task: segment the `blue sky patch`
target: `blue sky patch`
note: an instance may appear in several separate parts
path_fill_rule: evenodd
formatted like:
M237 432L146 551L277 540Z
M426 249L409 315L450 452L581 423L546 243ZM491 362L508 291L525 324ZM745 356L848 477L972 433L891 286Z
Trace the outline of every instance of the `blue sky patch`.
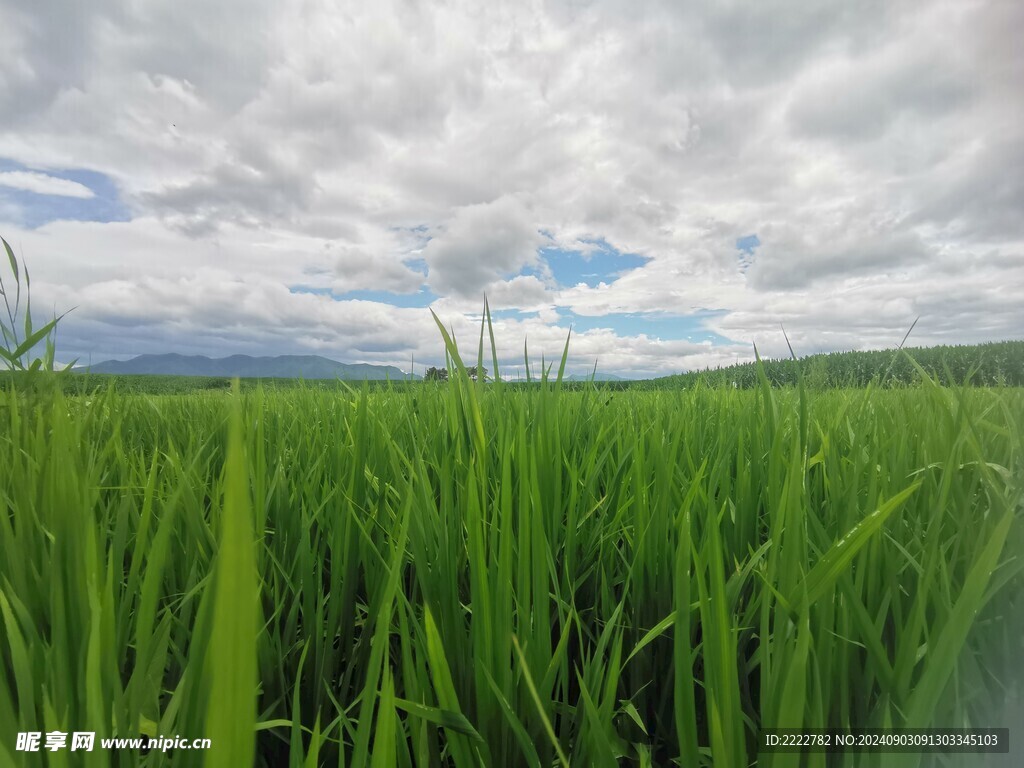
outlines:
M566 250L555 247L545 247L540 250L541 255L547 263L555 280L561 287L570 287L583 283L590 287L596 287L601 283L612 284L623 273L642 266L648 262L650 258L630 253L622 253L603 240L588 241L597 248L587 256L580 251Z
M516 309L502 309L498 310L491 310L490 315L493 320L502 319L506 319L523 320L537 317L539 313L536 311L523 311Z
M428 266L424 258L412 258L410 259L403 260L403 264L410 269L426 276L428 273Z
M706 310L682 316L671 316L663 314L625 313L611 313L601 316L587 316L579 315L565 308L559 307L561 317L558 325L567 329L571 323L574 331L583 332L599 328L607 328L624 337L643 335L664 340L683 340L699 343L709 341L714 345L731 344L731 340L713 332L706 327L706 321L726 314L725 310Z
M736 242L736 248L741 251L750 254L759 246L761 245L761 242L756 234L749 235L739 238Z
M416 293L404 294L380 290L354 290L341 293L337 293L328 288L316 288L308 286L290 286L290 293L305 293L330 297L336 301L347 301L356 300L377 302L403 308L423 308L428 307L438 298L426 286Z
M736 239L736 247L739 252L737 256L741 272L745 273L753 263L756 249L762 244L756 233Z
M43 175L78 183L88 188L93 193L93 197L85 198L54 194L45 194L0 184L0 214L16 225L32 229L60 220L111 222L129 221L132 213L121 200L117 187L111 178L99 172L82 169L47 170L31 168L11 160L0 158L0 172L23 172Z

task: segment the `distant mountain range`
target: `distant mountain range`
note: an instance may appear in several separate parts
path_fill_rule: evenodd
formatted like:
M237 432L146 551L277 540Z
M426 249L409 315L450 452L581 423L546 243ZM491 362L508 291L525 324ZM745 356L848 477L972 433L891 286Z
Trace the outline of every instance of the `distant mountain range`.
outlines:
M94 373L130 375L169 375L252 378L285 378L363 380L408 380L410 375L396 367L367 364L346 364L315 355L285 355L273 357L254 357L246 355L237 355L221 358L211 358L204 356L187 356L172 354L142 355L126 361L107 361L85 367Z

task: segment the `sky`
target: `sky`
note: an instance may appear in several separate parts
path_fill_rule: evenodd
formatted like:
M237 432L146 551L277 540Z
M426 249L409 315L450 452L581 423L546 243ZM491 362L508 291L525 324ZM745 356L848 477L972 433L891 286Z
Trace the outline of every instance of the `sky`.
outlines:
M514 376L528 344L531 361L559 357L571 328L569 371L655 376L751 360L754 343L765 356L788 355L783 327L797 353L894 347L920 316L908 345L959 344L1024 337L1024 57L1019 53L1024 2L866 0L862 2L613 0L514 3L296 0L141 0L131 2L60 0L0 1L5 50L0 72L0 232L29 266L36 313L71 311L58 327L58 359L92 362L141 354L320 354L336 360L422 368L445 363L443 344L431 310L474 355L486 296L502 367Z

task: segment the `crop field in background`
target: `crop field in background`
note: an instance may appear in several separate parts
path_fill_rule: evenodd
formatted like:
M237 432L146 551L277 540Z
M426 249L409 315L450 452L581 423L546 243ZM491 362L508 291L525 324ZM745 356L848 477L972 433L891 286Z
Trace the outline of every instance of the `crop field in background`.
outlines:
M1024 387L1024 341L1005 341L993 343L906 349L908 355L893 355L892 350L854 351L812 355L800 359L763 360L763 371L773 387L793 387L802 379L803 385L811 390L866 387L869 383L882 388L898 388L917 385L921 380L921 369L939 383L952 386L968 383L975 386L1004 387ZM116 374L88 373L77 369L59 379L59 385L66 395L85 395L112 387L120 394L183 394L228 390L232 381L227 378L181 375ZM644 380L621 380L596 382L605 390L690 388L698 384L714 388L725 386L747 389L760 386L757 364L747 363L720 368ZM342 391L354 384L333 379L314 379L267 378L240 380L242 392L260 389L278 391L296 388ZM366 383L372 389L404 385L416 387L420 382L372 380ZM562 381L563 390L580 390L592 388L586 381ZM0 387L25 376L0 370ZM510 387L534 386L523 382L505 382Z
M810 355L799 359L766 360L763 364L764 373L773 386L795 386L800 378L810 388L862 387L881 382L890 387L912 385L920 381L922 368L933 380L952 387L965 382L980 386L1024 386L1024 340L1013 340L971 345L941 346L906 349L907 355L894 356L891 350L859 350ZM650 384L664 388L675 386L693 386L698 380L709 386L732 385L733 381L739 389L759 386L758 366L752 362L717 369L690 372L655 380Z
M0 766L40 766L42 756L14 751L16 731L94 731L100 735L176 735L214 740L210 753L59 752L50 765L407 766L826 765L826 755L757 755L757 732L773 726L1008 726L1020 706L1023 643L1024 389L936 386L825 391L728 388L655 391L473 383L463 374L442 385L145 395L106 390L75 397L56 389L3 387L0 405ZM829 756L829 765L974 765L978 756L862 755Z

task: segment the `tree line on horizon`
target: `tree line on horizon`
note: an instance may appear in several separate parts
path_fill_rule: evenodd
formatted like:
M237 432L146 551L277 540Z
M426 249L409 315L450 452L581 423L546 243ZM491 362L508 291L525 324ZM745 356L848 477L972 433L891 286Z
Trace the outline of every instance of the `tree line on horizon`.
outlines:
M424 372L423 381L431 381L438 382L447 381L449 377L449 373L447 367L430 367ZM485 381L488 379L486 367L479 367L475 366L468 366L466 370L469 377L472 381L476 381L482 375Z

